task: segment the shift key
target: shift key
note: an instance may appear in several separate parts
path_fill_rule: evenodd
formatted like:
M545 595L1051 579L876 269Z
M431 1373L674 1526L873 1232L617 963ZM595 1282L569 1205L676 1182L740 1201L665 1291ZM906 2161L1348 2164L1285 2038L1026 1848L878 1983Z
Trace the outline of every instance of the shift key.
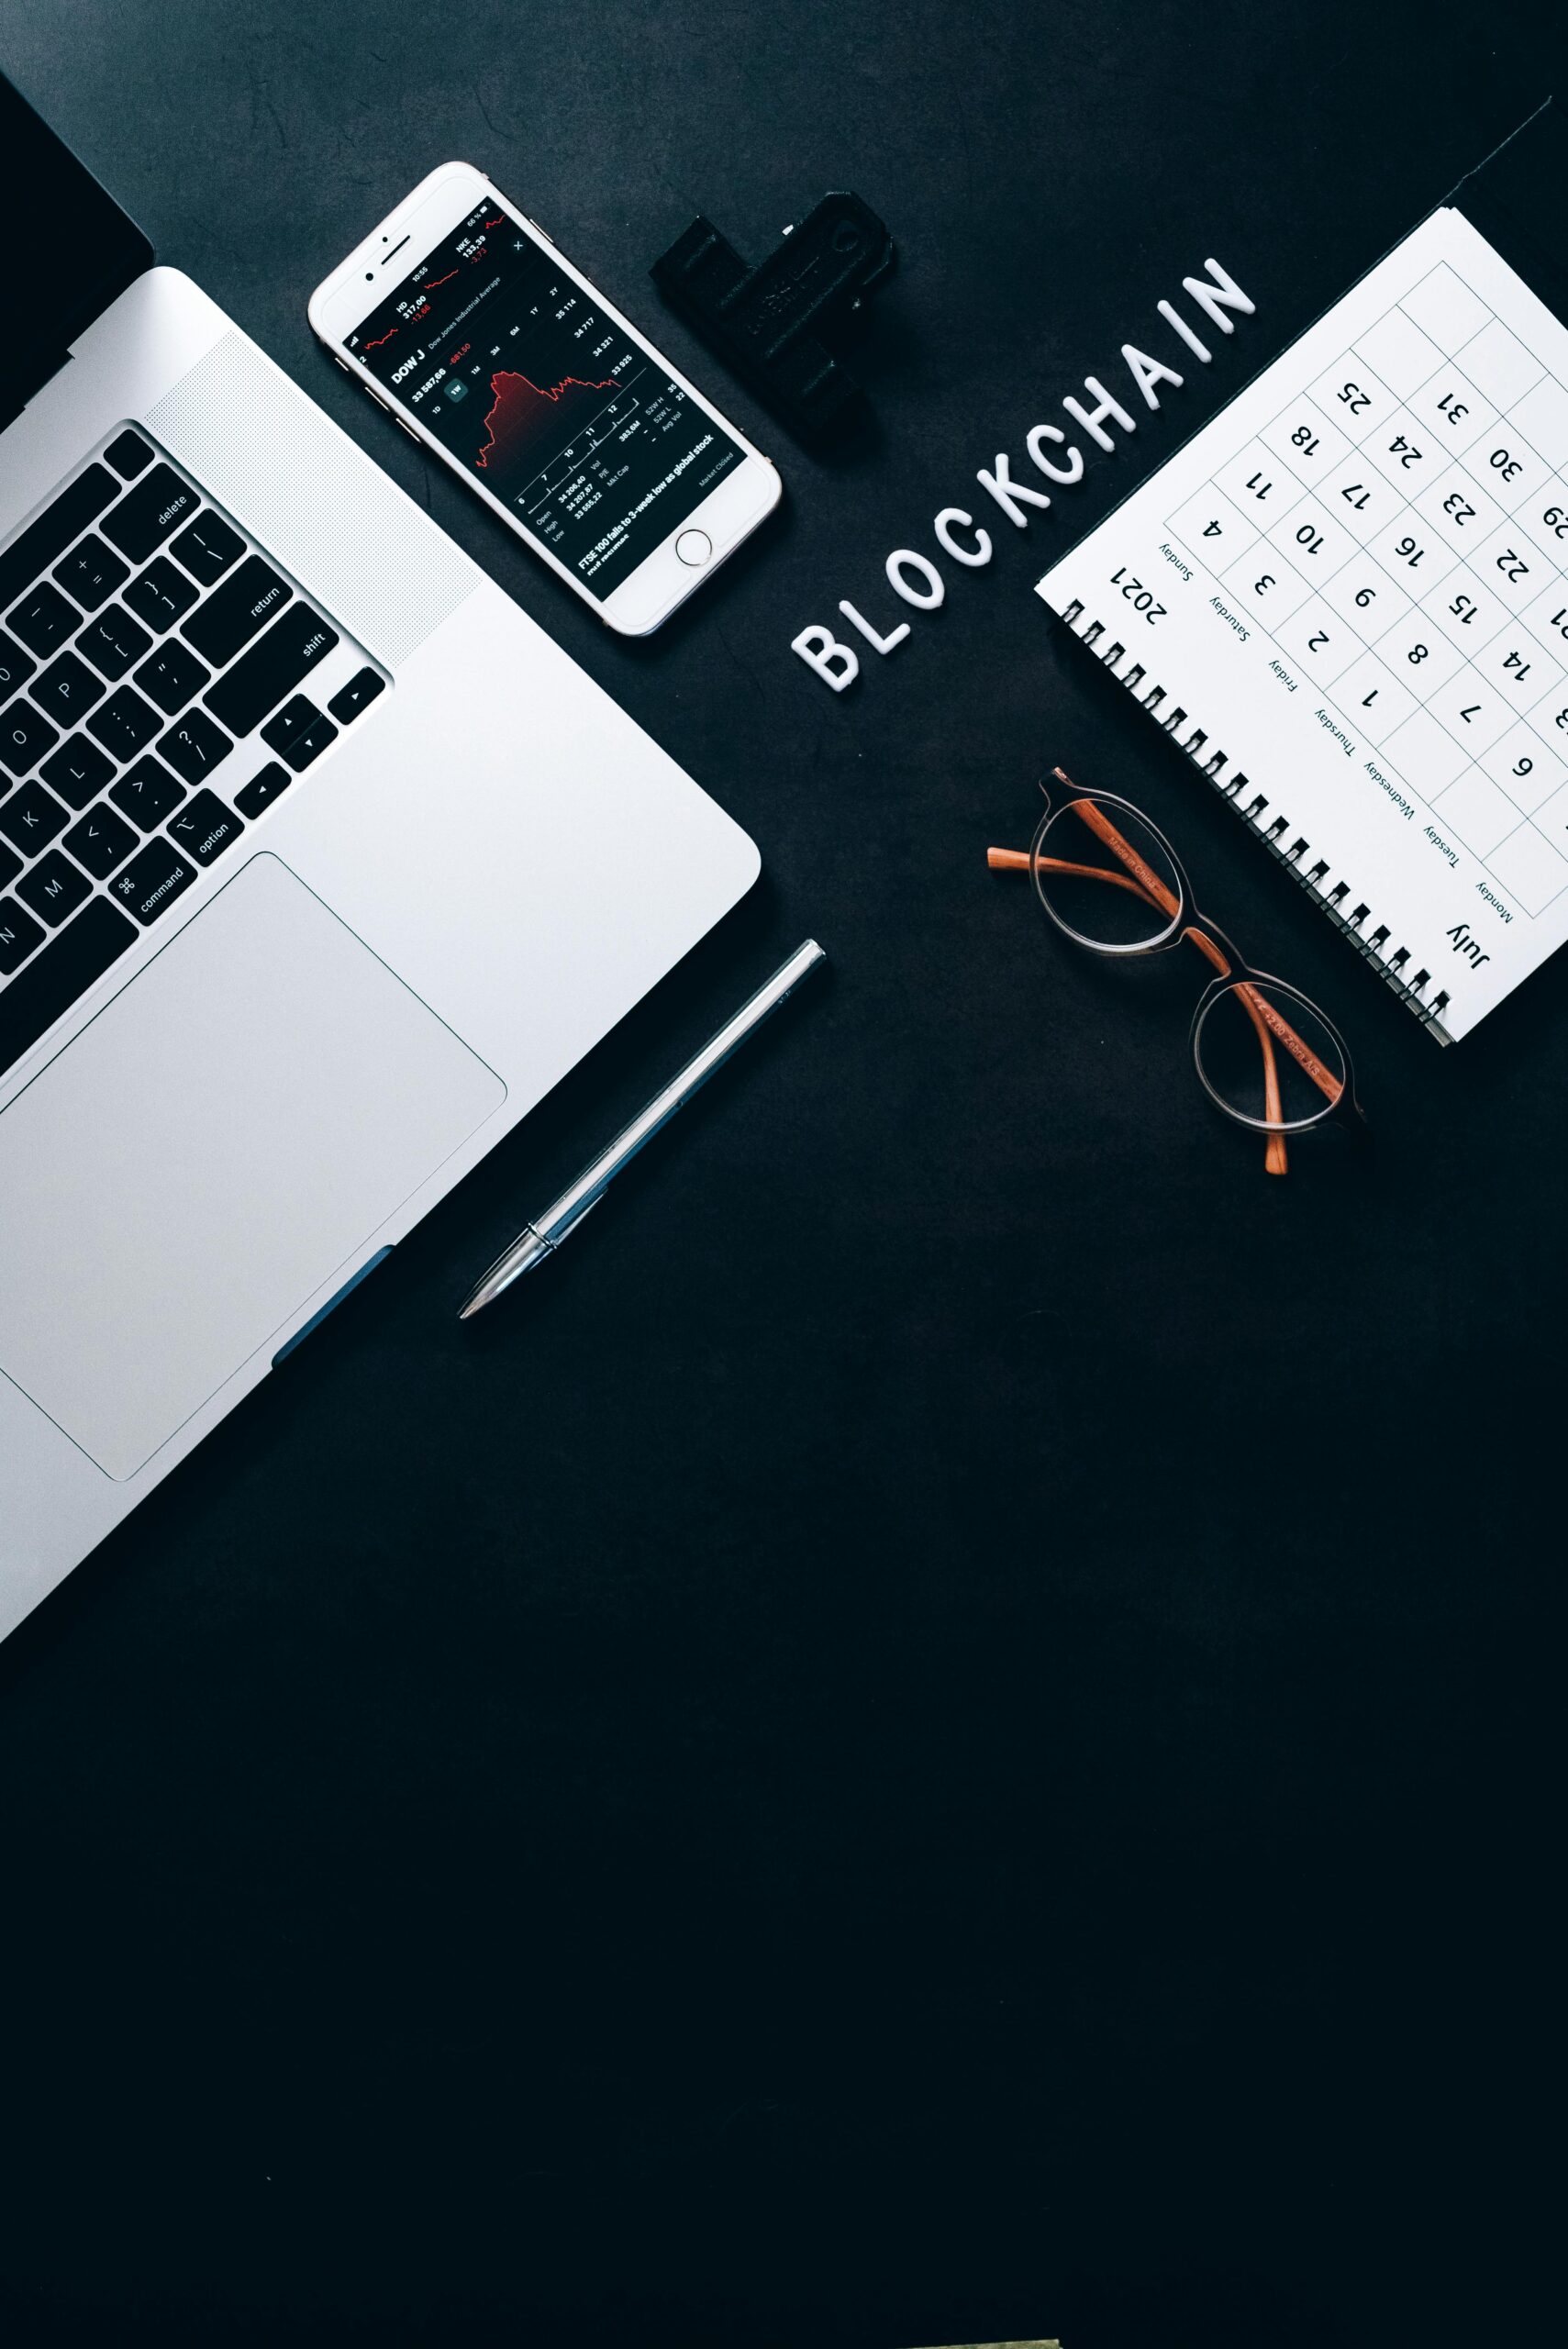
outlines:
M233 734L240 738L251 731L339 641L338 634L307 606L297 603L284 612L203 697L208 710Z

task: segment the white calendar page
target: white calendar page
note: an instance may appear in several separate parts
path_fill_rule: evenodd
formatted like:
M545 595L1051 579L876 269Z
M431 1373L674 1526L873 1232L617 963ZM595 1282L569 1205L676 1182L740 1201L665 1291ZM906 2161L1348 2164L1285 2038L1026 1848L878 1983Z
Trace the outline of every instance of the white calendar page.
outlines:
M1458 1038L1568 936L1568 331L1461 214L1447 208L1427 220L1040 583L1039 591L1141 696L1258 828L1441 1035Z

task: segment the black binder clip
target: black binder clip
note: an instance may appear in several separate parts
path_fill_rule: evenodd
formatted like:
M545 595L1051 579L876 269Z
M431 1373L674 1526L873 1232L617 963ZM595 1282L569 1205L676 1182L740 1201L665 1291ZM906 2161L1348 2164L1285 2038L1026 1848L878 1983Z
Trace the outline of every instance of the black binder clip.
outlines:
M650 273L663 295L768 405L805 439L818 442L835 434L866 407L862 388L826 345L894 267L895 247L884 222L855 194L828 193L756 267L749 266L708 219L699 217L653 265Z

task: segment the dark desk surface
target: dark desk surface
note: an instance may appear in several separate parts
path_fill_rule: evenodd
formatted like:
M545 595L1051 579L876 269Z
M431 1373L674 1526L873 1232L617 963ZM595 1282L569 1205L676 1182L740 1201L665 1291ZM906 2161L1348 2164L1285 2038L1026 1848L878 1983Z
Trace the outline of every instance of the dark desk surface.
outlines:
M763 10L591 0L575 8L32 0L0 24L0 57L154 235L753 832L766 875L751 899L0 1653L1 2313L17 2342L600 2343L617 2349L855 2349L1059 2332L1071 2349L1523 2339L1549 2271L1535 2122L1547 2051L1560 1502L1568 956L1444 1054L1148 727L1052 638L1030 584L1048 559L1329 299L1552 85L1525 9L974 5ZM619 644L361 397L310 340L306 292L416 176L453 153L481 161L782 461L788 511L729 579L647 647ZM1034 774L1056 757L1157 810L1229 930L1338 1011L1380 1133L1372 1163L1304 1147L1284 1185L1206 1110L1184 1057L1190 976L1112 980L1051 950L1019 882L985 872L987 841L1028 840ZM836 466L805 459L657 306L646 264L699 207L751 248L840 184L884 213L903 256L865 352L881 437ZM1118 460L951 590L945 611L837 700L787 649L843 595L885 615L882 564L1126 340L1210 253L1255 296L1259 313ZM527 1298L460 1332L454 1303L515 1225L806 932L828 945L834 972L705 1097Z

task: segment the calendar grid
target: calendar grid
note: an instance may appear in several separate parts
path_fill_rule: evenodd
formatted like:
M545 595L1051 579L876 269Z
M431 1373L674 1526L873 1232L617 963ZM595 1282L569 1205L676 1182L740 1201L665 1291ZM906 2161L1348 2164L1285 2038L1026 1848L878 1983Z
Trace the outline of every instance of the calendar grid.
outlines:
M1511 904L1539 917L1568 888L1568 390L1445 260L1389 306L1168 519L1168 528L1216 578L1224 596L1272 639L1290 674L1313 680L1346 751L1363 755L1427 812L1440 848L1451 838L1474 857Z

